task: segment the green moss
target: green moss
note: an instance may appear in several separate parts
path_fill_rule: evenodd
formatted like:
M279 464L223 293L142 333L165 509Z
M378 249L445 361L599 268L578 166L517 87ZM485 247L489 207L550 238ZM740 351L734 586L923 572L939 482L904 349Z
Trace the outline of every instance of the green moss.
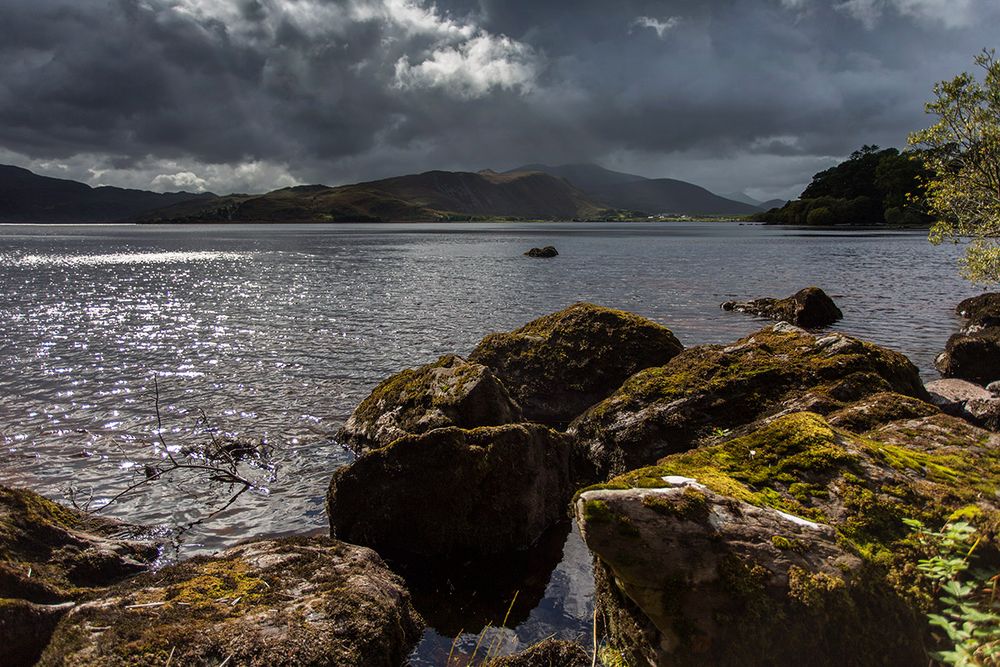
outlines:
M198 575L167 588L164 595L164 600L172 604L182 604L196 607L224 602L231 605L235 601L244 604L255 604L263 600L268 589L268 585L263 579L249 575L250 567L242 560L205 563L200 569Z
M691 521L703 521L708 518L709 510L706 494L692 487L685 487L682 492L668 495L662 494L647 494L642 497L642 505L663 515Z
M808 607L820 608L829 603L829 598L833 595L845 596L846 590L846 583L841 579L822 572L810 572L793 565L788 571L789 585L789 596Z
M803 545L796 538L789 538L779 535L774 535L771 539L772 544L777 548L782 550L798 552L803 550Z

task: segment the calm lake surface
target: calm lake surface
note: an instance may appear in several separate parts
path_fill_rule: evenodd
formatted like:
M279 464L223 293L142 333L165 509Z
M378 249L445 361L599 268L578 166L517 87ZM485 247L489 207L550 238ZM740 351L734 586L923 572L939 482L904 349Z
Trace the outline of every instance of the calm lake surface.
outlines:
M957 327L954 304L978 291L957 276L957 247L930 247L923 232L801 230L721 223L545 223L303 226L0 226L0 484L26 486L65 502L71 495L98 508L164 456L159 438L173 451L210 439L207 430L265 440L275 450L267 465L247 471L261 487L182 536L179 555L210 552L250 537L325 529L323 498L331 473L352 459L332 436L354 407L381 379L405 367L423 364L447 352L467 353L488 332L507 330L582 299L639 313L669 326L685 345L732 341L763 326L759 320L718 309L723 300L785 295L816 283L833 296L847 316L836 328L904 352L932 379L934 358ZM509 566L525 571L509 583L494 581L491 591L448 581L451 600L427 603L442 613L413 658L413 664L441 664L458 630L466 630L457 650L471 652L484 621L501 622L515 590L519 600L502 635L505 650L555 634L584 638L589 633L592 589L589 555L576 533L568 526L555 530L537 555ZM147 485L105 513L165 529L196 522L225 503L228 491L176 476ZM554 244L562 254L552 261L523 258L529 247ZM154 376L158 387L163 431L157 434Z

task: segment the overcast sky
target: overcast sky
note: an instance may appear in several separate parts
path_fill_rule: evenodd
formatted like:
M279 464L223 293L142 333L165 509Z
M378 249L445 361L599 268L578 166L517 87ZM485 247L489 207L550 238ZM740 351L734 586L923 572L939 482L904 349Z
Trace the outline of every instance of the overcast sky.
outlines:
M528 162L595 162L612 169L685 179L723 193L745 190L758 199L796 196L812 175L866 143L902 147L908 132L929 123L922 110L934 82L972 68L972 57L984 47L1000 46L1000 1L977 0L442 0L436 4L419 0L1 0L0 5L0 162L87 182L162 190L263 191L298 183L338 184L432 169L509 169Z

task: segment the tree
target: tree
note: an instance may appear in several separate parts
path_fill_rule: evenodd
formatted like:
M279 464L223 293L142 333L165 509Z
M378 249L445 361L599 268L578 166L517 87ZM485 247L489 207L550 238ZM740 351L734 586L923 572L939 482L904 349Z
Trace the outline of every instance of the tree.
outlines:
M956 243L969 240L961 271L965 277L976 282L1000 282L1000 65L993 50L984 50L974 61L985 73L982 83L971 73L962 73L950 81L942 81L934 86L935 100L926 105L926 111L939 117L935 124L910 136L910 144L924 148L924 158L932 174L926 185L928 206L937 219L930 233L930 241L937 244L949 239Z

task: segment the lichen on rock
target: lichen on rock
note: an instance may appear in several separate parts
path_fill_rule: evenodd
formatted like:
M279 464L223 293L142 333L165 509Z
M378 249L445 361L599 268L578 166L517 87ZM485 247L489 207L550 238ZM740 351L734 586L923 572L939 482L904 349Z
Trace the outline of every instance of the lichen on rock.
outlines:
M213 558L199 557L126 582L102 597L78 606L62 620L39 663L40 667L119 667L143 665L207 666L221 664L260 666L348 666L399 667L420 635L423 623L413 610L403 582L387 568L377 554L368 549L324 539L291 539L248 543L228 550Z
M5 647L5 665L32 665L45 646L58 618L72 605L67 603L92 598L103 588L147 569L160 555L159 545L149 540L145 529L92 515L58 504L31 491L0 486L0 628L3 636L12 638Z
M642 369L662 365L682 351L682 346L669 329L643 317L586 303L578 303L564 310L539 318L512 332L492 334L483 339L469 357L469 361L488 366L507 388L523 410L525 419L557 427L564 426L590 406L611 394L629 377Z
M869 395L889 391L926 401L927 396L915 366L902 354L837 333L816 336L785 324L764 329L731 345L712 345L689 348L663 366L641 371L625 382L617 391L576 420L569 429L591 453L596 466L606 475L646 465L666 454L685 451L714 431L736 428L772 414L787 412L793 407L831 412ZM808 396L808 405L800 404Z
M919 664L923 659L923 612L928 599L915 566L922 554L902 519L915 518L938 526L958 514L982 526L996 560L996 492L1000 485L1000 437L940 413L886 423L863 436L833 427L819 414L801 413L780 417L750 433L718 444L671 456L578 494L574 505L586 541L598 558L599 604L613 646L636 661L662 665L734 665L751 663L766 655L770 665L796 664L805 654L822 664ZM705 504L692 512L692 493L702 495Z
M521 420L521 409L490 370L481 364L471 363L455 355L445 355L434 363L400 372L382 382L354 411L338 435L339 439L357 452L385 446L401 437L450 426L469 428L515 423Z

